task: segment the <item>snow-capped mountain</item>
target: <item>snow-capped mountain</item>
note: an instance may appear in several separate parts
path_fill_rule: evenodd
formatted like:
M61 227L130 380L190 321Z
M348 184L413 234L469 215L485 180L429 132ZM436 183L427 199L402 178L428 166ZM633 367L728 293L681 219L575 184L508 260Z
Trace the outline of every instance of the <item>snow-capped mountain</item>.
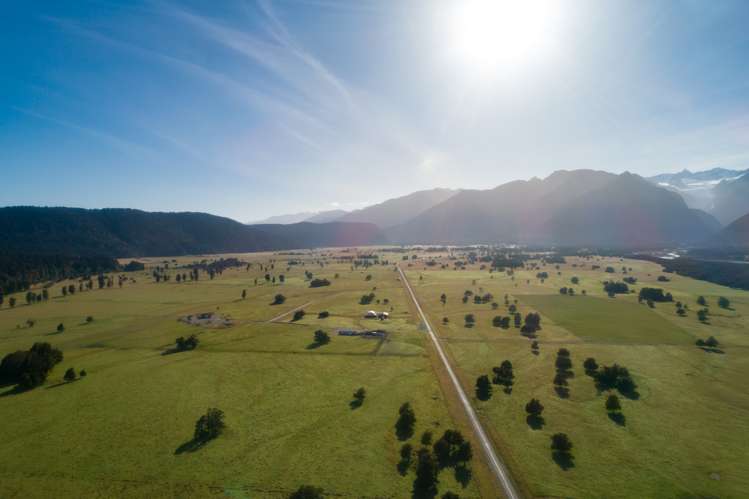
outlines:
M749 175L749 170L735 170L720 168L714 168L708 171L692 172L686 169L676 173L662 174L647 178L650 182L678 193L683 197L689 207L703 210L713 215L723 224L728 224L737 218L749 212ZM730 204L723 198L730 192L731 198ZM736 201L737 197L746 199L746 202ZM746 191L743 195L735 191Z

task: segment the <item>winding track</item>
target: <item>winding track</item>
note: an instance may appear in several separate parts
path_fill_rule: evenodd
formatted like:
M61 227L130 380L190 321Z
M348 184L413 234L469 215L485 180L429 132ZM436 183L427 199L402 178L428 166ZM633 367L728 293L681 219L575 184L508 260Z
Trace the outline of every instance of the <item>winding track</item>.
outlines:
M505 465L495 451L492 444L476 414L451 365L440 343L418 301L402 269L398 266L401 279L417 310L438 353L444 367L448 374L457 393L476 436L480 443L490 467L498 482L501 486L507 499L520 499L520 495L512 481Z

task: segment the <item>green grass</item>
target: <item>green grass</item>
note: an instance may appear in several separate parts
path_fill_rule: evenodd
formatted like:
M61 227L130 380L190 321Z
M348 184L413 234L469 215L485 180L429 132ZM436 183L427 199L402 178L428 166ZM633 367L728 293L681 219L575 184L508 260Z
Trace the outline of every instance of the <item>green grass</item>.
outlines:
M657 314L644 304L639 304L634 301L621 298L603 298L584 296L543 295L523 295L521 301L537 310L556 324L572 332L581 339L587 342L616 342L638 344L659 344L663 343L684 344L692 344L692 338L677 326Z
M535 277L538 270L517 270L513 278L471 266L466 271L440 270L414 264L407 274L454 362L466 391L473 395L475 379L508 359L514 364L516 382L510 396L495 387L492 399L483 402L473 399L480 415L518 482L528 495L537 497L610 498L695 498L702 497L743 498L749 488L749 457L745 443L749 441L749 393L743 385L749 374L749 293L669 274L670 282L657 282L661 269L653 263L605 258L586 260L571 258L557 269L550 264L541 269L551 275L543 283ZM582 361L592 356L601 364L620 363L629 369L638 385L638 400L622 399L625 426L617 425L608 418L604 406L606 394L599 394L592 379L583 372ZM638 278L635 289L645 286L662 287L691 308L686 317L676 316L674 304L638 305L635 294L609 299L603 291L603 280L622 280L621 266L633 269L626 274ZM529 340L512 327L507 330L491 327L492 316L509 314L504 302L505 293L524 315L532 310L541 313L543 329L539 333L540 355L532 355ZM555 352L563 346L571 351L575 375L570 381L570 397L562 400L553 388ZM549 448L550 436L558 431L568 433L574 445L575 467L564 471L552 460ZM544 406L545 427L536 431L528 427L523 406L532 398L538 398ZM493 294L500 306L463 304L461 298L465 290ZM725 354L709 354L694 346L694 339L717 336ZM696 319L697 296L705 295L711 304L711 321L705 325ZM717 308L717 296L728 296L733 301L732 311ZM558 288L572 285L579 292L573 297L559 295ZM473 312L477 321L473 329L463 326L464 314ZM613 276L602 271L610 264L618 270ZM446 306L438 301L442 292L448 297ZM580 285L570 284L573 275L580 279ZM448 317L450 322L442 325L442 317ZM579 294L584 288L589 296Z
M397 470L400 446L393 429L401 403L411 402L417 417L416 434L410 441L416 448L420 434L429 429L436 434L455 427L425 348L424 337L413 319L399 280L388 266L369 270L375 279L365 283L363 272L349 270L349 264L333 264L320 269L309 259L306 266L273 271L288 275L286 284L265 285L260 268L225 271L221 277L185 283L154 283L145 272L122 288L89 291L62 298L57 284L50 289L53 297L48 303L0 309L0 356L45 340L64 351L64 361L53 370L45 386L14 395L10 386L0 389L0 497L150 497L181 496L284 497L301 484L317 485L337 497L410 497L414 470L402 477ZM373 326L361 316L368 308L385 309L384 305L359 306L358 298L375 286L378 299L390 299L391 320L376 324L390 332L386 341L336 336L336 328ZM226 433L195 452L176 452L191 439L196 419L211 406L226 412ZM224 330L195 327L176 321L180 316L210 310L231 316L237 324ZM479 497L476 479L462 487L447 470L440 474L440 491L453 490L466 497ZM197 334L201 345L194 351L163 355L177 336ZM310 289L304 279L304 269L334 281L330 287ZM268 320L307 302L305 318L292 324L290 315L273 324ZM88 377L65 385L60 381L68 367L87 370ZM330 344L311 349L314 330L322 328L332 336ZM361 408L351 409L352 392L362 385L368 394ZM243 255L251 261L281 265L283 257L271 255ZM268 305L279 291L288 298L284 305ZM320 309L331 312L329 319L317 319ZM65 333L54 333L59 322L65 323ZM37 321L32 329L24 325L28 317ZM241 290L248 290L248 298L240 300ZM95 317L91 324L84 324L87 315Z

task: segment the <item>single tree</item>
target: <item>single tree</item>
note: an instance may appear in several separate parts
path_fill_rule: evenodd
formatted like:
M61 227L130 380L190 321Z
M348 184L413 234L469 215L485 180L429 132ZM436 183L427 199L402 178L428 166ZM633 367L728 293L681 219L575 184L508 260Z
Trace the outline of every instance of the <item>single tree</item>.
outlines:
M219 436L225 427L224 418L224 413L220 409L214 408L209 408L207 412L198 419L195 426L194 439L199 442L205 442Z
M317 330L314 334L314 343L319 346L324 345L330 342L330 337L327 333L322 330Z
M71 367L71 368L67 369L64 375L64 379L66 382L70 382L76 380L76 374L75 370Z
M359 404L357 405L362 405L365 399L366 395L366 390L362 387L361 387L355 391L353 395L354 400Z
M64 332L65 328L63 323L59 323L56 329L58 333L60 333Z
M544 407L536 398L532 399L526 404L525 409L529 416L533 416L538 417L543 413Z
M480 400L485 401L490 399L492 394L492 388L491 383L487 375L482 375L477 378L475 390L476 392L476 397Z
M726 309L730 308L730 300L727 298L722 296L718 298L718 303L719 307Z

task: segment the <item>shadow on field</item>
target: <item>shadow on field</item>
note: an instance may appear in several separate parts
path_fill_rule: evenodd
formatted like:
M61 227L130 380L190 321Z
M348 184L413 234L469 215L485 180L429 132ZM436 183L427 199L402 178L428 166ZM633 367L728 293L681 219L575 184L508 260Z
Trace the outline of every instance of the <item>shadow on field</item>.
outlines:
M59 387L67 385L76 382L80 380L80 378L76 378L76 379L69 381L63 381L46 387L45 389L50 389Z
M626 426L626 418L623 413L615 412L609 412L608 415L609 419L615 423L619 426Z
M20 385L16 385L12 388L2 393L0 393L0 397L5 397L9 396L16 395L29 391L29 389L24 388Z
M566 387L557 385L556 387L555 385L555 391L560 398L565 399L569 398L569 389Z
M202 448L208 441L204 440L194 439L194 438L180 445L174 452L175 455L180 455L186 453L191 453L196 451Z
M574 458L571 454L567 453L557 452L552 452L552 458L557 465L565 471L574 467Z
M353 399L349 404L350 409L353 410L360 408L363 404L363 401L358 399Z
M722 350L718 348L704 347L699 347L699 348L708 353L720 354L724 354L726 353Z
M538 430L542 429L545 424L545 420L542 416L534 415L527 415L526 421L529 427L534 430Z

